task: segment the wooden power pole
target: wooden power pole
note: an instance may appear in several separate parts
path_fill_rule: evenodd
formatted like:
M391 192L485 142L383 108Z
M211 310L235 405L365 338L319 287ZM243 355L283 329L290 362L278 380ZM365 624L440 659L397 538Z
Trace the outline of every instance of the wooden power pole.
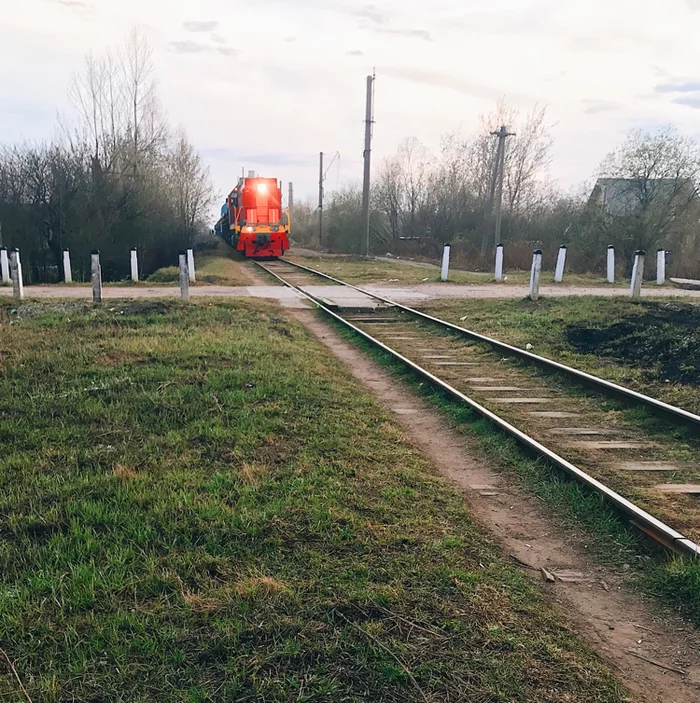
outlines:
M485 256L488 248L494 205L496 206L495 240L494 247L500 243L500 237L502 214L502 202L505 156L505 141L508 136L515 136L508 132L506 127L502 126L498 131L494 131L490 134L498 137L495 155L489 194L486 204L482 237L481 254Z
M496 167L498 170L498 181L495 200L495 204L496 210L495 217L494 248L500 243L502 216L502 203L505 159L505 146L506 138L510 136L514 136L514 133L508 132L506 126L502 126L498 131L490 133L494 136L497 136L499 140L497 154L497 160Z

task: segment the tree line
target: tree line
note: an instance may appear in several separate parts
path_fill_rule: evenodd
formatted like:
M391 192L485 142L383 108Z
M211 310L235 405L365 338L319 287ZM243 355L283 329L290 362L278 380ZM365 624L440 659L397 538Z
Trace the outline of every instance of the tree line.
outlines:
M75 114L59 119L54 137L48 142L0 146L0 241L8 248L19 247L27 283L54 282L61 279L62 249L70 248L75 280L88 280L91 250L100 249L104 279L118 280L129 276L129 249L136 246L144 275L176 260L178 250L193 243L201 233L209 231L206 219L214 195L209 172L183 130L171 131L159 102L152 53L145 36L135 29L120 52L87 57L84 66L70 78L69 97Z
M501 235L511 267L528 268L533 248L541 248L552 261L560 244L569 245L569 266L576 271L603 271L607 245L613 244L619 252L619 260L631 263L635 249L669 249L676 274L700 276L700 262L696 253L700 238L700 206L697 194L700 177L700 146L670 127L653 132L634 131L600 164L594 183L575 192L563 193L550 176L553 142L545 108L537 106L524 115L502 103L489 115L481 116L478 132L466 138L457 133L444 136L437 156L414 138L403 140L396 153L383 161L372 184L371 236L374 253L437 256L444 242L451 242L455 252L473 266L486 268L492 265L494 246L493 189L497 139L491 134L505 124L515 136L507 138L503 171L503 217ZM353 185L332 194L324 208L325 224L323 247L340 252L361 254L361 191ZM295 207L293 237L303 243L318 243L314 206L301 204Z

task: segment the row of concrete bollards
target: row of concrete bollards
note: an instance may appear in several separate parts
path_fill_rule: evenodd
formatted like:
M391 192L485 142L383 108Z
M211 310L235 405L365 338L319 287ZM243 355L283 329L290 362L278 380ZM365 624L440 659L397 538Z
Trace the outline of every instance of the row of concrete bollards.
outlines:
M641 294L645 252L640 250L635 253L634 264L630 292L630 296L637 297ZM539 281L542 263L542 251L538 249L533 254L533 260L531 270L529 297L536 301L539 295ZM555 283L563 283L568 248L563 244L559 249L556 263L554 279ZM668 253L665 249L658 249L657 254L657 285L664 285L666 277L666 257ZM504 278L503 272L504 250L504 244L498 244L496 248L494 277L496 282L502 282ZM607 269L606 273L608 283L615 283L615 247L611 244L607 250ZM447 281L449 275L450 255L451 245L446 243L443 250L441 273L441 281Z
M2 246L0 250L0 271L3 283L12 282L13 290L13 296L18 299L24 299L24 290L22 269L19 249L10 250L8 258L8 250ZM184 301L189 301L189 282L196 282L195 267L193 249L180 250L179 257L179 277L181 297ZM91 272L92 294L94 302L102 302L102 274L99 251L94 249L91 253ZM63 253L64 281L72 284L72 274L69 250L65 249ZM138 266L137 251L134 247L131 251L131 280L138 283Z

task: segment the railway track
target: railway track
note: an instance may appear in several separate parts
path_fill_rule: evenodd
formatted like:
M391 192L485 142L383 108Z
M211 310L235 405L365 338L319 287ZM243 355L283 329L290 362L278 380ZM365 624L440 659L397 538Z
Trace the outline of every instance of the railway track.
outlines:
M629 422L610 398L641 406L663 416L663 420L700 430L700 416L637 392L457 326L293 262L277 261L258 265L285 285L295 288L329 316L390 355L458 401L468 406L531 451L598 493L628 517L632 523L663 546L687 556L700 557L700 502L694 492L700 482L700 455L697 448L672 433L655 432L651 435L638 423ZM333 295L339 286L345 288L343 296Z

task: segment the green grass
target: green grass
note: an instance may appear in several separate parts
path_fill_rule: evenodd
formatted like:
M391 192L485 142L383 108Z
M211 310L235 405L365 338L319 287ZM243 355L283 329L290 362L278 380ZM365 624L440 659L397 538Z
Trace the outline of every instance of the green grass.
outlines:
M398 284L440 283L440 268L433 266L418 266L374 260L368 260L343 256L336 258L327 256L315 257L288 256L291 260L356 285L364 283L387 284L393 283ZM495 284L492 272L472 272L459 270L453 267L450 272L448 282L463 284ZM588 286L609 285L603 278L587 274L570 274L565 277L566 285L584 285ZM506 281L500 285L529 285L530 271L506 271ZM541 281L542 285L553 284L554 272L543 272Z
M252 282L246 272L251 263L245 261L241 255L224 243L220 243L217 250L209 250L196 254L196 270L197 282L231 286L249 286Z
M195 268L197 285L249 286L252 281L246 272L249 265L234 249L220 241L215 248L195 252ZM147 280L148 283L168 283L177 284L179 280L179 268L174 266L159 269L150 275Z
M171 266L169 267L164 267L155 271L147 277L147 283L168 283L177 284L179 281L179 268L176 266Z
M420 309L430 314L521 348L532 343L533 352L629 387L700 414L700 361L698 357L700 316L699 305L676 300L636 301L624 298L571 297L551 299L544 298L534 303L528 300L478 300L438 301L422 304Z
M0 643L34 701L410 701L431 700L604 702L627 700L606 669L552 612L529 580L505 562L498 548L471 521L461 498L404 439L399 428L318 342L271 304L247 300L182 306L173 302L114 302L109 309L74 303L21 306L15 314L1 305L0 455ZM17 681L3 662L0 666L0 699L21 700Z
M337 326L340 334L353 340L410 386L417 393L445 414L448 421L472 443L472 447L488 465L507 473L527 491L536 496L569 540L601 562L627 573L628 586L652 596L665 606L700 625L700 561L668 554L650 542L597 494L589 490L540 458L536 458L478 414L429 383L389 355L343 327Z

